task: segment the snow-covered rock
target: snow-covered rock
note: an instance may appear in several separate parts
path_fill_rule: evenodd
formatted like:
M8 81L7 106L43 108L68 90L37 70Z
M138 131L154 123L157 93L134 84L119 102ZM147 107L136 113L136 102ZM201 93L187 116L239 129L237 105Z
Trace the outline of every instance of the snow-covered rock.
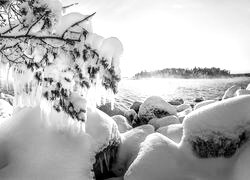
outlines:
M194 102L197 103L204 101L206 99L203 97L198 97L194 99Z
M131 165L125 175L123 180L153 180L151 179L164 180L167 178L173 180L191 180L195 179L204 180L236 180L238 176L235 175L236 178L231 178L236 174L242 175L240 179L244 179L244 174L241 170L243 171L248 169L244 168L238 171L241 165L237 160L242 161L239 157L244 154L244 149L249 147L250 117L250 96L243 96L237 97L214 103L205 107L192 112L184 118L183 131L183 136L180 143L178 144L166 137L158 133L154 133L148 136L142 144L137 157ZM250 163L246 160L241 163L247 165ZM249 150L246 151L245 156L249 155ZM238 170L233 169L239 164ZM248 175L248 171L244 173Z
M178 117L181 124L183 121L183 120L185 117L187 115L194 110L192 110L192 107L191 107L187 109L185 109L185 110L178 113L177 114Z
M128 122L126 118L127 117L125 117L121 115L116 115L111 117L113 118L113 119L116 123L118 127L120 133L123 133L131 129L132 129L132 127Z
M184 102L184 100L180 98L181 99L174 99L170 101L167 102L170 104L176 106L182 105Z
M235 96L235 92L239 89L241 88L241 87L237 85L234 85L232 86L226 90L222 98L223 99L225 99L230 98Z
M136 123L133 121L136 121L138 117L138 116L134 109L128 109L130 110L126 110L124 113L124 115L127 119L130 124L133 125L133 123Z
M161 127L167 126L171 124L178 124L180 123L177 116L174 115L168 116L160 118L154 118L152 119L147 123L152 125L156 128L154 129L157 129Z
M130 109L133 109L137 114L139 111L139 109L142 103L141 102L135 101L130 107Z
M144 101L144 102L140 107L138 115L140 120L142 123L143 124L147 124L151 119L156 118L160 118L171 115L175 115L177 113L176 108L164 100L160 97L156 96L152 96L148 98Z
M156 131L159 132L161 134L165 135L167 137L177 143L179 143L181 140L183 133L183 125L181 124L171 124L171 125L163 127L161 127Z
M250 90L244 89L238 89L235 93L236 96L245 95L249 95L250 94Z
M2 99L0 99L0 123L5 119L10 118L13 112L13 107L6 101Z
M207 105L213 103L217 101L215 100L206 100L198 103L194 106L194 110L195 110L199 108Z
M187 109L192 109L191 105L189 104L185 104L187 103L183 104L182 104L176 107L177 111L177 112L181 112Z
M119 148L117 161L114 164L112 169L116 176L123 176L126 171L138 154L140 147L140 145L145 139L148 135L153 133L154 132L154 128L150 125L143 125L138 127L137 127L126 132L122 134L122 142Z

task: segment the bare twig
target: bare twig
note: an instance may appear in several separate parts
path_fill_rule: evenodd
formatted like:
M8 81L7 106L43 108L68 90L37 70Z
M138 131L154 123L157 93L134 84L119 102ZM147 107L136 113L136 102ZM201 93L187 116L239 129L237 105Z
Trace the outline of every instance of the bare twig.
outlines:
M77 25L78 25L83 22L87 20L96 14L96 12L94 12L94 13L77 22L72 25L68 28L66 29L62 35L62 39L63 38L65 34L69 31L69 29Z
M65 6L61 7L64 9L66 9L75 5L78 5L80 3L75 3Z
M20 25L18 24L14 26L13 26L1 34L5 34L11 31L17 27L18 26Z

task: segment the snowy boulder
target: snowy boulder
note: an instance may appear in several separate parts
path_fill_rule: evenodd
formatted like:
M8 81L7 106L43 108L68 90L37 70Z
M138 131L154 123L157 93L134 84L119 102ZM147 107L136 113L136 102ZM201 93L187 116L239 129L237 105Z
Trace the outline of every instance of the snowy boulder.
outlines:
M241 87L237 85L234 85L232 86L226 90L222 98L223 99L225 99L230 98L235 96L235 92L239 89L241 88Z
M191 109L189 108L193 109L192 108L190 104L182 104L176 107L177 111L177 112L181 112L187 109Z
M154 118L149 121L148 124L150 124L156 128L154 129L157 129L161 127L167 126L171 124L178 124L180 123L178 119L179 118L174 115L170 115L172 116L168 116L161 118Z
M184 100L180 98L181 99L174 99L170 101L167 102L170 104L176 106L182 105L184 102Z
M111 171L112 165L116 160L118 148L121 142L121 136L116 123L112 118L103 112L95 108L88 108L87 113L87 120L85 123L85 129L86 133L90 135L93 139L93 149L96 154L95 153L95 158L96 160L94 166L93 164L93 168L95 175L95 177L98 179L111 177Z
M137 121L138 116L134 109L130 109L126 111L125 110L124 115L127 119L129 123L129 124L133 125L134 122L135 124L136 119Z
M125 117L121 115L116 115L111 117L113 118L113 119L116 123L118 127L119 132L122 133L123 133L133 128L131 127L133 126L130 126L126 118L127 117Z
M156 118L160 118L171 115L175 115L177 113L176 108L164 100L160 97L156 96L152 96L148 98L144 101L144 102L140 107L138 115L140 120L142 124L147 124L151 119Z
M244 89L238 89L235 93L236 96L245 95L249 95L250 94L250 90Z
M203 97L198 97L194 99L194 102L197 103L204 101L206 99Z
M230 158L234 156L242 146L248 141L250 129L250 95L231 98L223 101L213 103L213 104L199 109L187 115L183 122L184 130L183 143L189 143L193 150L196 156L200 158L215 158L219 157Z
M178 143L180 142L183 135L183 125L181 124L171 124L171 125L163 127L161 127L156 131L164 135L175 142Z
M2 99L0 99L0 124L2 120L6 119L11 117L13 112L13 107L6 101Z
M140 148L141 143L143 142L148 135L153 133L155 131L154 130L153 126L149 125L143 125L138 127L137 127L126 132L122 134L122 140L121 144L119 148L117 161L113 165L112 171L114 172L116 176L123 176L130 165L134 160L137 156Z
M241 155L244 155L244 150L246 150L245 156L249 155L249 146L250 118L250 96L245 96L241 96L214 103L210 105L192 112L184 118L183 131L183 136L180 143L178 144L163 135L156 133L149 135L142 144L138 155L129 168L124 176L124 180L153 180L151 179L164 180L167 178L173 180L190 180L194 179L207 180L238 180L237 177L244 179L244 170L246 178L249 172L245 172L246 168L239 168L242 164L249 165L247 160L241 164L237 163L237 159L242 162ZM237 164L239 165L238 169L240 171L233 171ZM234 174L239 174L234 178L232 178Z
M203 101L199 103L198 103L194 106L194 110L198 109L202 107L213 103L217 101L215 100L206 100L204 101Z
M130 107L130 109L133 109L137 114L139 111L139 109L142 103L141 102L135 101Z

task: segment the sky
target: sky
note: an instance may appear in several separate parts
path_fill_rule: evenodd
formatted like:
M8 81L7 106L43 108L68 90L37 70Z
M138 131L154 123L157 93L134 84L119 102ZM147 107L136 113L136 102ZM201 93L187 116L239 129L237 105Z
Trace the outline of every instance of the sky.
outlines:
M233 73L250 73L250 0L73 0L63 0L63 4L67 5L76 2L80 3L69 10L76 11L86 14L96 13L92 20L93 28L94 32L107 38L113 36L119 38L123 45L124 49L120 65L123 77L130 77L143 70L147 71L167 68L183 68L204 67L216 67L229 70Z

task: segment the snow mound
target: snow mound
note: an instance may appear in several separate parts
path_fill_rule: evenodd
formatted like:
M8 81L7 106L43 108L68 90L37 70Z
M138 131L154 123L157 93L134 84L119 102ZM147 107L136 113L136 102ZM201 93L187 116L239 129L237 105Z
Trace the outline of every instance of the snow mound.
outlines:
M178 143L180 142L183 135L183 125L181 124L171 124L171 125L163 127L161 127L156 131L162 134L163 135L164 135L175 142Z
M172 116L168 116L161 118L154 118L152 119L147 123L152 125L156 128L154 129L157 129L161 127L167 126L171 124L178 124L180 123L178 119L179 118L174 115L170 115Z
M149 120L153 119L154 118L161 118L170 115L174 115L177 113L176 108L164 100L160 97L156 96L152 96L148 98L144 101L144 102L140 107L138 115L141 120L144 121L145 124L149 122Z
M119 115L112 116L113 119L116 123L118 127L120 133L123 133L133 128L129 125L129 124L127 120L124 116L120 115Z
M7 165L0 171L0 180L15 179L23 180L28 179L35 179L39 180L50 179L77 179L92 180L94 175L90 172L93 167L94 153L92 149L92 140L90 136L83 132L80 133L76 136L66 131L58 131L51 127L46 125L45 121L40 117L41 110L38 106L33 108L23 108L13 115L10 121L5 121L0 124L0 154L6 152Z
M140 145L145 139L148 135L153 133L154 132L154 128L150 125L142 125L142 126L134 128L122 134L122 142L119 148L117 161L115 163L113 166L113 169L112 169L116 176L123 176L126 171L132 162L133 162L137 155L139 151L140 147Z
M169 176L169 179L174 180L178 180L185 179L185 172L181 170L183 170L181 166L187 163L186 157L182 155L178 149L177 144L166 137L158 133L153 133L148 136L142 144L138 155L127 171L124 177L124 180L154 180L152 179L161 180L166 180Z
M194 110L198 109L209 104L216 102L216 100L206 100L198 103L194 106Z
M229 158L233 156L238 150L248 139L249 134L250 130L250 96L246 95L232 98L222 101L211 104L199 109L195 111L186 116L183 123L184 127L184 135L182 141L184 143L189 142L197 156L201 158L218 157L224 157Z

